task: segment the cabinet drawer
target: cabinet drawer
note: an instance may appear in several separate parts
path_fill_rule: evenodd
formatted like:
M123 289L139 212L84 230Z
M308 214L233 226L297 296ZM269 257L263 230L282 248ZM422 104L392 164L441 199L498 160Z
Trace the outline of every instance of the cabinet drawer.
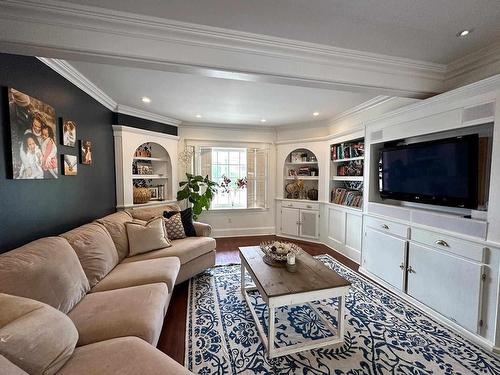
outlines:
M315 203L290 201L282 201L282 207L297 208L302 209L315 210L319 210L319 203Z
M438 250L444 250L453 254L467 258L468 258L477 262L484 262L484 246L470 241L459 239L446 235L435 232L417 228L413 228L411 235L412 240L431 247Z
M368 216L366 216L365 221L366 225L375 229L394 235L405 238L408 238L409 226L404 224L392 222L387 220Z

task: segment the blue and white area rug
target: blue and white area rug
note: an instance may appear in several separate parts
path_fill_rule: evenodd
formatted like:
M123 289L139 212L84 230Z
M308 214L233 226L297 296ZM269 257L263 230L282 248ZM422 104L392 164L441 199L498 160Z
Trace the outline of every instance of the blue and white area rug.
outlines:
M188 311L188 323L186 342L186 367L198 374L346 374L350 375L367 374L491 374L500 375L500 360L442 325L418 309L337 262L329 255L320 255L318 259L350 281L352 285L345 304L347 309L345 340L343 346L319 348L269 360L250 312L240 292L240 265L215 267L191 280ZM314 311L306 305L280 309L276 314L277 346L321 338L331 334ZM321 313L336 326L336 299L314 303ZM266 331L267 307L257 292L251 299Z

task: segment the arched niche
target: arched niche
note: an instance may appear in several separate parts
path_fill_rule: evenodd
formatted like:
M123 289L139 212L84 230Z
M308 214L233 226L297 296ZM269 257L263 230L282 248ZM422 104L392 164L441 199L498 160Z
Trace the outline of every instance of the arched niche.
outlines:
M296 148L289 153L285 159L283 169L283 194L285 199L291 199L318 200L319 192L319 172L320 174L318 159L314 152L306 148Z

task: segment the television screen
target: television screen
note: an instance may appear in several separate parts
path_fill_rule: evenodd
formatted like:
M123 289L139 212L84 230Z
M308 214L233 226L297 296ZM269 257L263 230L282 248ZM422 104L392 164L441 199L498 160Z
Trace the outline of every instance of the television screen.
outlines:
M472 135L394 147L381 150L380 155L381 166L380 185L380 193L383 198L387 198L449 206L476 208L477 204L477 174L478 152L478 135Z

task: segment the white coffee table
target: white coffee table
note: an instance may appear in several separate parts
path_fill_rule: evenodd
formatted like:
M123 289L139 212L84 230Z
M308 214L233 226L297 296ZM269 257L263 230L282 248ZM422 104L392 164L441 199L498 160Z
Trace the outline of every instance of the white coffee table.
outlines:
M240 247L239 251L241 262L241 290L253 317L259 334L267 350L269 358L273 358L316 348L343 343L344 337L345 297L349 290L350 283L335 272L302 250L296 257L296 272L292 273L283 268L274 267L267 264L262 260L263 253L257 245L253 247ZM308 304L318 315L332 333L332 336L282 347L275 347L275 308L300 304ZM267 305L269 311L268 332L267 336L251 303L248 292L257 290ZM311 302L334 298L338 298L337 328L327 321ZM246 287L245 278L247 270L251 277L256 287Z

